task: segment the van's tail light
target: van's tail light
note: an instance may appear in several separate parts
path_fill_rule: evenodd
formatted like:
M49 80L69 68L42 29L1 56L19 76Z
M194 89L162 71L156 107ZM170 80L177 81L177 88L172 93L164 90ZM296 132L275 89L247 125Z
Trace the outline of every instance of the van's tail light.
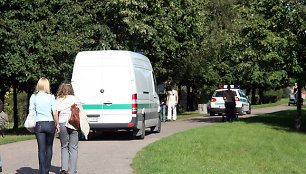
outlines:
M137 114L138 107L137 100L137 94L132 94L132 114Z
M216 102L216 98L212 98L211 101L212 102Z
M241 100L237 97L235 97L235 101L239 101Z

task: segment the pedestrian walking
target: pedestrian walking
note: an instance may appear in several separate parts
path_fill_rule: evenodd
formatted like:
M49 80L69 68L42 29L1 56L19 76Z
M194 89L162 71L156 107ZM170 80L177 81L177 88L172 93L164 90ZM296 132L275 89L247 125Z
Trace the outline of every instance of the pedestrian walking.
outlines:
M230 85L228 85L226 91L224 91L223 96L225 103L225 112L227 117L227 121L233 121L235 119L236 111L235 95L234 94L230 89L231 89Z
M77 173L78 146L80 130L73 126L68 121L72 113L71 108L72 105L76 104L80 111L79 113L80 119L80 128L86 139L89 132L89 126L87 118L82 108L80 100L74 95L73 87L69 81L64 81L60 86L58 90L56 102L59 115L59 119L60 131L59 135L61 146L61 174L73 174Z
M40 174L48 174L50 170L53 151L53 143L54 139L55 131L59 132L58 117L58 113L56 108L55 97L54 95L50 94L50 85L49 81L45 78L40 78L37 84L35 92L36 93L31 96L30 101L29 110L36 110L36 118L35 135L37 140L38 146L39 170Z
M178 98L178 94L176 90L174 90L174 88L171 84L170 89L172 90L168 91L167 99L168 113L167 120L168 118L168 122L169 121L173 119L174 122L177 118L177 112L176 108L177 110Z

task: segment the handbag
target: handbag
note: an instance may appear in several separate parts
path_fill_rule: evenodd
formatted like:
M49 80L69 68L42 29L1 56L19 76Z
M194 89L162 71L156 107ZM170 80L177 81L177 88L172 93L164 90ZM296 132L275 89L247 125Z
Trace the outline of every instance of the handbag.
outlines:
M80 129L80 122L79 109L76 104L73 104L71 107L71 115L68 121L69 121L69 125L70 124L75 127L75 128Z
M34 110L30 110L30 111L27 116L26 120L24 124L24 126L29 132L34 133L35 128L36 124L36 111L34 107ZM34 106L35 104L35 99L34 101Z

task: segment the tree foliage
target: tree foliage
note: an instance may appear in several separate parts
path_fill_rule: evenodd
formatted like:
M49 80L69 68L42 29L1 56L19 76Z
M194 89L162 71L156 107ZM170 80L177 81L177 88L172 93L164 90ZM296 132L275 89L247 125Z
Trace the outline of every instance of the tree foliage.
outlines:
M51 81L53 92L55 92L60 81L71 78L72 69L75 55L80 51L87 50L97 50L120 49L142 52L150 58L159 84L171 78L174 84L192 89L194 93L198 93L200 88L204 85L216 86L220 84L239 84L248 89L277 89L288 85L291 77L295 78L301 85L305 85L305 51L305 2L301 0L253 0L249 1L241 0L120 0L56 0L52 1L48 0L0 0L0 76L2 84L0 90L2 99L6 91L13 86L20 91L26 91L30 94L34 90L34 86L40 77L46 77Z

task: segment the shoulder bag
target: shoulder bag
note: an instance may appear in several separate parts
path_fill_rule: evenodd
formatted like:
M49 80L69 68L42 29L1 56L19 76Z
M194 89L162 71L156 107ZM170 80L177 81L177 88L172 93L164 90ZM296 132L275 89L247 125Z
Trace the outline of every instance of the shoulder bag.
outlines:
M24 124L24 126L29 132L34 133L34 131L36 124L36 107L34 107L34 110L31 109L27 116L26 120ZM35 95L34 102L34 106L36 102L36 97Z
M70 124L76 128L76 129L80 129L80 122L79 109L76 104L73 104L71 107L71 115L69 119L69 124Z

